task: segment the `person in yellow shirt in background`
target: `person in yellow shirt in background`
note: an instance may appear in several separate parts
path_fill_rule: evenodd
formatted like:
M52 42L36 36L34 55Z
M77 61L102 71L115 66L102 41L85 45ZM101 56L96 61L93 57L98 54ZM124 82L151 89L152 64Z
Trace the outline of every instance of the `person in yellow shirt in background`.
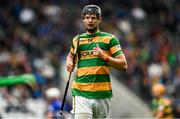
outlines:
M166 89L166 87L162 84L154 84L152 87L152 91L153 99L151 104L151 108L153 113L154 118L158 119L162 119L166 118L169 119L173 119L172 106L172 101L167 97L165 97Z

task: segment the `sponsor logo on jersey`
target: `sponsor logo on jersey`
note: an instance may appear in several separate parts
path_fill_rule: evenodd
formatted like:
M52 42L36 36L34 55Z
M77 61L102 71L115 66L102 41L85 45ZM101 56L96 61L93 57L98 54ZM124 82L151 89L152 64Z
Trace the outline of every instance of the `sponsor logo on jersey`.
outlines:
M88 51L81 53L82 57L91 56L95 55L94 54L94 52L92 51Z

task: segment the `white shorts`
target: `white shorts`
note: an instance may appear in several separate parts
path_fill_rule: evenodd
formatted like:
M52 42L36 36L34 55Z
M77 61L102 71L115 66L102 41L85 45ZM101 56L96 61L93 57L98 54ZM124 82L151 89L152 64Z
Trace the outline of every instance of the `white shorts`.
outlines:
M73 99L73 108L72 113L74 114L75 118L76 119L84 119L101 118L106 118L108 116L110 107L110 98L100 99L90 99L83 97L79 96L75 96Z

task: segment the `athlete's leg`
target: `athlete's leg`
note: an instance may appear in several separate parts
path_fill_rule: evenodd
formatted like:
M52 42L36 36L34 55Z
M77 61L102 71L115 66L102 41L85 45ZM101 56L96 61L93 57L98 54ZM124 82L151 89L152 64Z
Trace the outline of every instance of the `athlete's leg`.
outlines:
M93 105L93 118L102 118L100 119L104 118L107 118L109 113L110 103L110 99L99 99L95 100L95 103Z
M74 118L77 119L92 119L92 115L93 115L92 111L91 100L83 97L77 96L75 96L73 100L73 109L72 113L74 113Z

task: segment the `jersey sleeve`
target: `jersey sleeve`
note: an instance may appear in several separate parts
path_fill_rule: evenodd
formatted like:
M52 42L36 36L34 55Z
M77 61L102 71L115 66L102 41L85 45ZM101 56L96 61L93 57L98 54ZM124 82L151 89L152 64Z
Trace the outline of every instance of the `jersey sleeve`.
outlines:
M123 53L121 48L119 40L113 35L111 39L109 45L110 43L110 51L112 55L112 57L114 57L118 55Z
M78 36L75 36L72 40L71 44L70 53L73 55L75 55L75 49L77 46L77 44Z

